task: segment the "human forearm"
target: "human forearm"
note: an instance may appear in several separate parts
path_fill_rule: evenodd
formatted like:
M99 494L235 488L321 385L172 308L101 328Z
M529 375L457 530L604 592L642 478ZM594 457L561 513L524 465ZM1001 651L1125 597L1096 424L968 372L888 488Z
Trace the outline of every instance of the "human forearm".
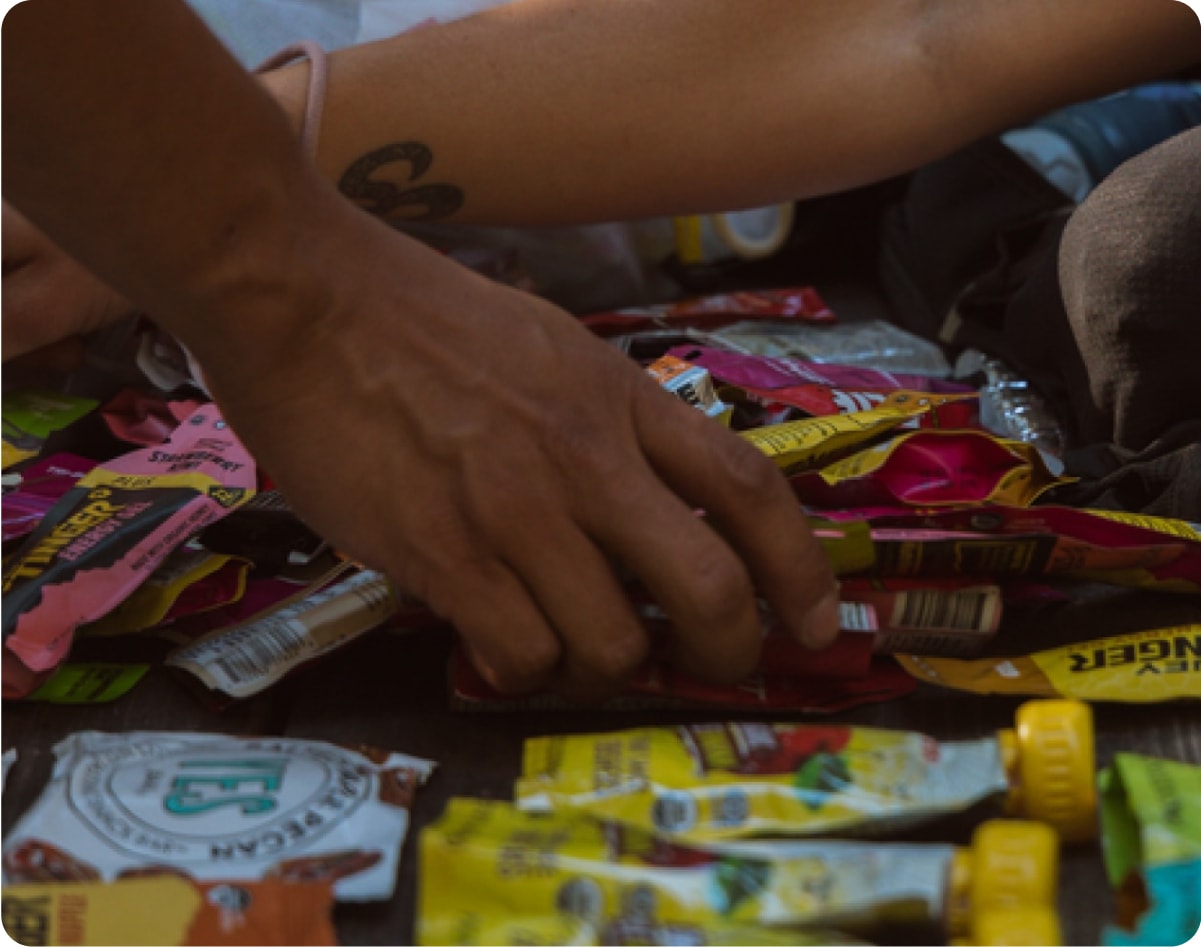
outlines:
M406 191L434 183L458 190L461 204L449 190L427 191L390 212L399 219L442 216L464 222L555 223L736 207L838 190L906 170L979 136L1065 103L1157 76L1201 57L1201 27L1188 9L1174 0L968 3L943 0L883 0L861 5L831 0L636 0L523 0L469 19L334 53L318 159L323 172L363 205L378 211ZM299 108L306 65L263 80ZM430 167L414 181L411 161L388 159L387 147L407 143L429 149ZM366 197L363 176L346 173L362 161L378 161L366 181L394 189Z
M340 203L334 190L303 161L282 112L251 81L183 4L120 0L104 3L37 0L16 7L5 20L3 92L4 96L5 194L65 247L188 342L204 349L223 333L226 316L236 324L240 342L251 343L253 333L275 334L269 313L298 314L295 297L300 280L288 257L313 227L299 222ZM238 310L254 308L261 318L247 322Z

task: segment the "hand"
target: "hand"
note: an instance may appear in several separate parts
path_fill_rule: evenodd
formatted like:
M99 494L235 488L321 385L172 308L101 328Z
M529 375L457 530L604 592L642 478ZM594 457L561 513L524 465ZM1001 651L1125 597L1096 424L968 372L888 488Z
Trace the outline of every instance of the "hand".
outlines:
M547 685L574 698L599 697L614 690L642 661L649 645L614 573L615 561L637 576L675 621L675 657L684 668L709 680L736 681L755 667L761 636L754 591L764 596L789 631L816 647L836 634L836 589L830 568L779 471L744 441L658 388L636 365L583 329L572 317L535 297L495 285L343 204L336 225L324 225L305 261L289 270L319 281L293 298L309 301L301 322L284 306L277 329L245 335L246 318L226 320L244 332L240 340L209 331L189 340L228 419L308 523L338 547L385 573L457 626L484 678L503 692L521 692ZM694 514L697 507L707 510L715 529Z
M37 358L56 367L69 367L78 348L76 337L114 322L133 311L130 304L63 251L20 213L4 201L2 222L3 246L3 348L5 360L35 353Z

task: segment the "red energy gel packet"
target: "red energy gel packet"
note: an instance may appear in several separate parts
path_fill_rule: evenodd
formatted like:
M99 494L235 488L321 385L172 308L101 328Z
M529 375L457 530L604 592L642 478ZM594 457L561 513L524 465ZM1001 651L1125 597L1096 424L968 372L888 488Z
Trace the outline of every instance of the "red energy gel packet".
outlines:
M836 317L814 288L807 287L743 291L712 295L652 306L627 308L582 316L581 321L598 335L605 336L630 333L648 329L682 325L710 328L748 319L798 320L815 323L833 322Z
M892 391L851 387L841 388L819 383L806 383L793 386L771 389L753 387L726 386L717 393L727 398L729 388L742 392L754 402L768 407L785 406L797 409L814 416L826 416L867 411L880 405L889 395L901 390L896 388ZM938 403L930 411L901 426L948 428L975 428L979 426L978 402L975 398Z
M254 493L256 465L215 408L209 404L191 415L164 445L140 450L101 464L79 480L5 564L3 575L3 645L33 672L49 671L62 661L68 651L75 627L103 616L146 580L171 551L205 526L225 516ZM20 697L27 691L5 676L4 697Z
M192 414L203 404L195 399L169 401L156 394L127 387L115 395L98 410L106 425L114 436L123 441L142 446L155 446L166 440L184 419Z
M819 713L831 713L868 703L881 702L904 696L916 690L916 682L889 657L874 658L865 675L847 679L755 674L734 685L709 684L690 677L661 662L646 666L622 693L601 705L601 709L623 710L637 708L741 708L751 710L790 710ZM451 658L450 678L452 706L459 710L517 711L534 708L565 709L574 706L554 694L542 693L518 698L503 695L491 688L478 674L463 651L457 647Z

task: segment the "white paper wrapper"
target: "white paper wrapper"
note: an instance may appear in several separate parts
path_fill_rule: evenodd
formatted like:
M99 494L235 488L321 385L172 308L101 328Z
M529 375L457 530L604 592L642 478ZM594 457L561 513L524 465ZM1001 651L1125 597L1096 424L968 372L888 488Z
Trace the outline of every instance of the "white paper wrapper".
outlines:
M104 880L156 871L181 872L199 880L332 879L338 900L383 900L393 894L402 843L408 830L413 794L435 768L432 762L398 753L352 749L319 741L277 737L234 737L217 734L152 732L122 733L81 732L55 745L56 767L43 794L9 834L3 848L4 883L61 880Z

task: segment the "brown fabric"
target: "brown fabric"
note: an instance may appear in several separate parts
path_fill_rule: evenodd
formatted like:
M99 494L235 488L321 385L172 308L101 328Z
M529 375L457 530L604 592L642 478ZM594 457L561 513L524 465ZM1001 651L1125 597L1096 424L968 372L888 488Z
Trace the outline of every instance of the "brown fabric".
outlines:
M1201 418L1201 132L1201 127L1181 134L1123 164L1084 201L1066 225L1060 248L1058 271L1066 314L1084 365L1088 393L1073 391L1080 442L1111 442L1125 451L1141 451L1166 435L1176 425Z

